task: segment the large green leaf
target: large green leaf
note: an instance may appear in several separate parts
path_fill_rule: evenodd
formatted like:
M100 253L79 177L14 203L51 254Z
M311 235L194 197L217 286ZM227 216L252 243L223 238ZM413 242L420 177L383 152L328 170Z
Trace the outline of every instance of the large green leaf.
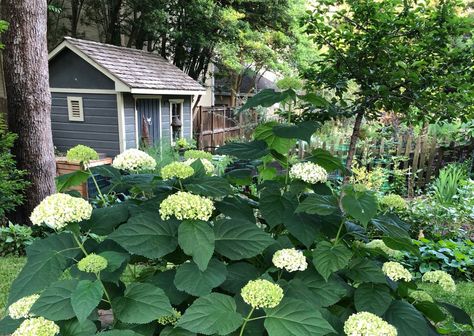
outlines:
M0 319L0 335L11 335L20 325L23 321L23 319L14 319L10 318L7 314L1 321Z
M24 267L12 284L8 302L10 304L23 297L40 292L58 279L63 273L73 262L73 258L80 254L80 250L77 246L71 233L62 233L53 235L41 240L36 240L27 250L28 260Z
M439 305L433 302L426 301L422 301L420 302L414 303L414 305L418 311L422 312L430 321L437 323L445 320L446 319L446 315L441 309Z
M274 121L271 121L260 125L255 129L254 134L254 138L257 140L262 140L266 142L269 148L274 150L280 154L287 154L289 150L295 146L296 142L294 138L286 138L277 136L274 132L274 127L279 127L277 126L281 125Z
M186 311L178 322L177 326L181 327L190 331L207 335L215 334L222 335L226 335L237 329L243 322L243 318L236 310L236 303L232 297L218 293L211 293L211 294L198 298Z
M75 280L63 280L53 283L52 285L42 292L40 297L31 308L31 312L38 316L42 316L49 320L56 321L72 319L75 315L71 302L71 297L77 286L78 281L74 279Z
M296 280L296 284L306 287L310 292L308 298L315 306L327 307L336 303L347 294L348 290L346 284L340 278L333 274L329 277L327 281L311 267L303 272L299 272L292 281ZM299 286L293 286L293 287L297 291Z
M84 171L80 170L78 170L71 173L60 175L55 178L56 182L56 186L57 192L64 192L67 190L72 187L78 186L82 184L87 181L90 176L91 176L89 172Z
M113 331L108 331L102 332L97 334L97 336L144 336L131 330L111 330Z
M204 271L200 271L197 265L193 262L185 263L180 266L177 270L174 282L177 289L188 293L194 296L203 296L209 294L213 288L217 287L225 281L227 274L226 266L221 262L216 259L211 259L206 270Z
M387 322L391 324L397 328L398 336L426 336L428 333L428 327L425 319L421 313L417 309L407 302L401 300L397 300L392 302L392 303L386 312L384 318Z
M181 223L178 230L178 241L180 246L186 254L192 256L195 263L201 271L205 270L214 252L215 240L214 232L207 222L199 221L192 221L188 220Z
M234 260L240 260L246 258L250 258L262 253L263 250L275 242L271 236L258 227L253 223L244 220L224 219L216 222L214 226L216 243L215 243L216 251L228 258Z
M357 260L354 260L349 267L348 271L346 273L349 278L356 282L363 283L369 282L386 284L386 278L384 274L381 269L381 266L371 260L365 259L361 259Z
M222 155L227 155L236 157L240 159L248 160L252 160L260 158L268 154L269 150L266 141L257 140L245 143L230 143L220 147L216 151L216 153Z
M466 312L458 307L448 303L444 302L436 302L448 311L452 316L455 322L462 324L473 325L471 318Z
M341 203L343 208L346 213L358 221L365 226L376 215L378 207L376 195L370 191L363 192L346 192L342 198Z
M163 290L173 305L179 305L189 297L189 295L177 289L174 283L174 279L176 274L176 269L172 269L164 272L159 273L150 278L146 279L146 281L155 285Z
M380 215L370 221L377 229L381 231L387 236L393 238L402 238L411 239L408 231L409 225L400 220L397 216L389 214Z
M418 255L420 254L419 249L416 245L414 245L411 239L412 238L398 238L386 237L382 237L383 242L390 248L396 250L406 251L411 253L414 255Z
M294 208L294 202L287 194L281 195L280 189L276 186L271 186L263 189L260 194L259 208L264 218L271 228L279 224L282 224L286 214L288 211L292 211Z
M306 302L289 298L284 298L280 304L276 308L270 309L264 309L267 314L264 324L269 336L286 336L290 335L301 336L310 336L326 335L334 331L330 324L323 318L320 312Z
M182 328L176 327L167 326L161 331L160 336L195 336L196 334Z
M291 89L283 91L276 91L273 89L264 89L259 92L255 95L247 100L245 104L240 108L240 112L259 106L265 107L269 107L275 104L286 100L290 98L296 99L296 95L295 91Z
M248 201L243 199L237 195L232 197L227 197L220 201L215 202L216 209L223 214L229 217L236 219L245 219L251 221L255 221L255 218L253 210Z
M324 241L317 244L316 248L313 252L313 263L317 271L327 280L331 274L344 268L348 265L350 260L352 256L352 252L346 246L341 243L334 245L326 241Z
M187 190L195 194L212 197L223 197L229 195L233 193L231 186L227 180L221 177L216 176L208 177L194 178L187 180L184 185Z
M227 266L228 275L226 280L220 287L227 291L235 294L239 293L242 288L251 280L255 279L259 277L260 273L257 268L253 265L249 263L245 262L237 262Z
M315 93L313 93L311 92L304 95L301 95L298 97L306 102L307 102L316 107L321 108L325 107L329 105L329 102L323 97Z
M178 244L177 238L178 222L174 220L169 220L165 221L161 219L158 213L144 212L130 218L127 223L121 226L108 237L117 242L127 250L132 253L144 256L153 259L162 257L167 254L173 252L176 248Z
M331 172L337 170L341 170L345 174L348 172L340 159L333 156L329 151L322 149L318 148L312 152L312 156L307 159L323 167L326 171Z
M85 320L85 321L81 323L76 319L72 319L70 320L58 323L60 327L61 336L86 336L95 335L97 328L93 322L89 320Z
M125 323L129 323L144 324L155 320L160 317L172 315L173 311L168 299L162 289L147 283L133 283L126 288L126 289L123 297L118 297L113 300L114 314L119 320Z
M310 142L312 136L316 130L320 127L320 123L313 121L304 121L295 125L287 124L280 124L273 127L273 131L276 136L283 138L298 139Z
M129 217L128 205L125 203L114 205L114 206L102 208L97 208L92 211L92 215L90 219L85 221L81 222L81 226L83 230L88 231L90 230L93 233L100 235L107 235L111 233L121 224L126 222Z
M354 296L354 301L356 309L360 312L365 311L381 316L384 314L390 305L392 303L393 299L390 293L390 289L386 285L370 283L364 283L359 286L356 290Z
M310 194L300 203L295 212L305 212L309 214L317 214L323 216L329 215L335 213L339 208L337 200L333 195L328 195Z
M308 248L312 246L317 236L320 231L320 223L318 219L313 216L308 215L304 213L294 213L293 211L289 211L285 214L284 221L284 225L292 235Z
M76 288L73 292L71 296L71 304L76 316L80 323L84 322L94 309L97 307L101 300L103 295L103 287L99 280L94 281L84 280L79 282Z

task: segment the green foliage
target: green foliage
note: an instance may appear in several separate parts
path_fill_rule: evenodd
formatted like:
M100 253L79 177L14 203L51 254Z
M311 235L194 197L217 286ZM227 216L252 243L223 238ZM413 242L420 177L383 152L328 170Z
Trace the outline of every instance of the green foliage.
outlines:
M438 177L433 183L434 198L442 205L447 205L451 204L456 201L455 197L458 192L458 189L462 181L467 179L467 170L462 165L456 164L452 164L441 170Z
M33 234L33 230L29 227L16 224L9 222L7 226L0 226L0 256L4 257L7 256L21 256L25 255L25 249L30 245L31 245L34 239Z
M91 218L80 223L72 223L64 229L32 244L27 250L27 263L14 282L9 297L10 304L27 295L40 293L40 297L33 307L33 313L57 322L64 334L75 328L87 328L88 335L190 335L194 333L225 335L230 334L284 336L325 335L339 331L351 313L370 310L396 327L400 336L428 335L428 328L437 328L432 324L433 310L413 304L407 289L417 290L416 282L391 281L382 271L382 264L388 258L375 249L366 249L361 242L367 238L367 231L376 231L391 249L413 251L405 223L392 214L377 214L377 199L372 191L350 185L335 189L328 183L311 184L289 178L285 169L276 170L274 177L264 180L257 177L254 195L238 184L233 184L231 178L206 176L201 169L196 169L194 175L183 180L162 180L158 174L138 174L122 176L113 170L103 171L111 176L112 188L121 189L130 195L123 203L105 208L94 209ZM293 139L277 132L292 125L301 130L300 125L282 124L264 124L256 136L263 139L244 144L229 144L218 149L222 154L249 157L263 161L283 164L287 169L292 161L282 149L288 139L295 140L307 132L296 132ZM206 194L214 209L207 220L193 220L198 204L177 202L186 193ZM107 259L107 268L94 274L79 271L78 263L93 254ZM169 196L177 200L176 209L182 219L161 217L160 207ZM98 309L112 309L114 322L103 330L97 316ZM342 164L325 152L318 152L313 159L335 169ZM173 308L182 313L176 325L160 325L156 320L175 314ZM444 306L457 321L471 323L461 311L450 306ZM274 260L279 256L300 255L293 260ZM8 326L11 321L7 318L0 323L0 329ZM70 273L70 278L62 279L64 272ZM127 283L122 283L127 268ZM145 265L139 274L134 270Z
M23 192L29 184L25 179L26 173L25 171L17 169L15 159L11 152L13 146L17 135L7 132L3 123L3 119L0 115L0 222L2 222L6 214L7 213L14 210L16 206L21 205L25 197Z

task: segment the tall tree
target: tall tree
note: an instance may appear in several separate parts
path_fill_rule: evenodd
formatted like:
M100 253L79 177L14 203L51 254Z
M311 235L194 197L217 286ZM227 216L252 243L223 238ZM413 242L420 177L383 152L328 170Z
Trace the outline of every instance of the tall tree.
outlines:
M18 135L13 152L18 163L18 168L27 171L27 177L31 184L26 192L27 196L24 204L19 209L17 219L25 223L29 221L28 217L33 209L42 199L55 191L55 162L52 138L50 114L51 110L51 96L49 90L47 39L46 33L47 25L47 4L45 0L32 0L28 1L4 0L2 4L2 16L10 25L4 36L4 70L7 89L8 124L10 131Z
M458 0L427 2L404 0L366 1L352 0L329 0L316 3L314 12L307 25L308 31L321 48L321 54L315 65L305 76L311 89L329 89L334 93L331 112L338 111L343 115L355 117L346 165L350 170L363 118L375 118L385 111L393 112L409 120L417 119L425 121L473 116L473 68L474 50L472 41L472 20L462 15L463 7ZM347 103L348 92L354 99Z

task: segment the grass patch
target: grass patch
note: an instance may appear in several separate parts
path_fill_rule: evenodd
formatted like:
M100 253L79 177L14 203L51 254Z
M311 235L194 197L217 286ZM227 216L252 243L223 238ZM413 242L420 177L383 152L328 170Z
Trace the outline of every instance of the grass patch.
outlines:
M13 281L26 262L26 258L10 257L2 257L0 260L0 317L3 317L4 309L7 302L9 289Z

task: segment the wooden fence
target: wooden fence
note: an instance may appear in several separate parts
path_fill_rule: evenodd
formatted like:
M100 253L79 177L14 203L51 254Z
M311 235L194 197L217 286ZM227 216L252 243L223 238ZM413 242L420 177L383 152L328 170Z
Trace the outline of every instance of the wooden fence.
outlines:
M424 189L438 174L440 169L452 162L462 162L471 158L474 150L474 139L466 139L461 143L452 142L448 144L440 143L437 141L436 137L430 136L425 132L417 136L409 132L399 135L395 140L388 140L384 138L374 141L364 140L360 141L356 151L356 158L361 164L366 166L370 169L376 166L381 166L390 169L399 168L407 171L407 188L409 196L413 196L416 189ZM331 142L325 141L313 144L329 151L334 155L339 157L345 159L347 155L349 145L346 143L346 139L341 138Z
M212 150L224 144L228 141L234 139L248 139L258 123L258 114L252 111L248 111L244 113L236 113L234 109L227 107L200 107L194 112L193 131L197 139L197 145L199 149Z

